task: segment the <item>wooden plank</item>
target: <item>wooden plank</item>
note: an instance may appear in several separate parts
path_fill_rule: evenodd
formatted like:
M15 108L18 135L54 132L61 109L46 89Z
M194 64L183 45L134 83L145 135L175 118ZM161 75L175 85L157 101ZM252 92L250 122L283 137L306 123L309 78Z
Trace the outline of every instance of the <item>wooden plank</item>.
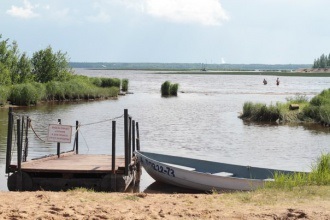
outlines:
M31 161L22 163L22 171L31 172L51 172L74 173L99 173L110 172L112 168L111 166L112 162L112 155L91 155L75 154L71 154L73 155L68 155L60 158L54 157L51 159L43 160L45 159L35 160ZM125 159L123 155L119 157L116 157L116 170L121 167L124 167L125 163Z

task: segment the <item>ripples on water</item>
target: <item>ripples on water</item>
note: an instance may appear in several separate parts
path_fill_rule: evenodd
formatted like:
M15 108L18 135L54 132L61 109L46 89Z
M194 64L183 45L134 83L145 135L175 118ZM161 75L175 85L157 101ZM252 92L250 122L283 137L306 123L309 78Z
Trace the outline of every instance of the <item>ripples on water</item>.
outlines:
M321 153L330 151L329 140L330 131L319 126L283 125L277 125L245 123L237 117L245 101L269 103L284 102L287 97L292 97L297 94L304 95L309 98L330 87L330 78L280 77L281 83L279 87L275 85L276 76L267 76L268 85L262 85L263 76L193 75L155 74L144 71L125 71L91 70L77 69L75 73L91 76L129 78L129 90L135 94L120 97L116 100L111 100L84 102L72 104L48 105L41 105L36 107L22 108L16 110L30 115L37 131L41 136L46 137L48 123L57 123L57 119L61 118L63 124L75 125L77 119L82 125L106 120L123 114L123 110L127 108L135 120L139 122L141 145L142 150L223 162L283 169L300 170L309 170L311 164ZM81 153L100 153L111 154L111 121L102 123L81 127L79 148ZM56 144L44 144L34 138L30 138L30 157L39 156L56 152ZM160 94L160 86L166 80L180 84L178 97L162 98ZM117 124L117 138L118 154L123 153L123 119L118 119ZM142 188L150 184L152 180L143 173L142 180ZM1 110L0 123L6 124L7 118L7 111ZM5 142L1 139L1 155L4 155ZM63 145L63 149L71 149L73 144ZM1 127L1 136L5 137L3 130L6 125ZM1 156L1 162L4 165L4 156Z

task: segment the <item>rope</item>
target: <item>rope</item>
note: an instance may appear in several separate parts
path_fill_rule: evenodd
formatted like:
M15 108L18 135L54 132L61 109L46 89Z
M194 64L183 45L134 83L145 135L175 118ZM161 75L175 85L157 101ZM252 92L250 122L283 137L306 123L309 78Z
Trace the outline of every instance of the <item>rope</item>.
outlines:
M125 115L121 115L121 116L116 117L109 119L108 119L101 121L89 123L80 125L81 126L87 126L97 124L106 122L115 120L120 118L124 116Z
M89 152L89 147L87 142L82 132L80 130L79 132L83 138L87 148L87 152Z
M39 136L34 129L32 125L32 121L31 119L30 124L31 129L37 138L41 141L45 143L46 143L46 141L39 137Z
M79 123L78 126L79 127L75 130L74 137L78 131L82 136L84 140L89 152L89 148L88 146L85 138L80 130L80 129L82 126L86 126L103 123L110 121L112 121L123 117L124 115L123 113L122 115L109 119L108 119L101 121L94 122L90 123L84 124ZM41 141L44 143L47 143L47 141L46 141L39 136L34 128L32 124L32 119L27 115L20 114L14 113L12 114L17 117L20 116L24 116L29 117L29 126L33 132L36 137ZM14 132L15 136L15 143L16 141L16 132ZM75 141L73 144L73 150L75 147ZM76 126L75 124L74 126L70 126L73 128L77 127ZM41 127L46 128L46 126L42 126L41 124ZM14 129L15 131L15 127L14 125Z

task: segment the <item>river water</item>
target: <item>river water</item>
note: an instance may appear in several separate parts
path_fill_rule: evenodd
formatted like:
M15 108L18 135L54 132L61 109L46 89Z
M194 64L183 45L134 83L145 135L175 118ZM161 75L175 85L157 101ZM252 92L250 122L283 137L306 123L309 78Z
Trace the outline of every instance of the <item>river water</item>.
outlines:
M76 74L91 76L113 77L129 79L129 91L133 93L125 96L121 96L116 100L110 100L40 105L33 107L15 108L15 112L29 115L32 120L32 125L38 135L42 140L46 140L48 124L57 123L57 119L61 119L63 124L74 125L77 119L82 125L80 130L79 149L80 154L111 154L111 119L123 115L124 109L128 109L129 114L139 123L141 144L141 150L147 151L236 164L302 171L309 171L311 166L322 153L330 152L330 129L317 125L286 125L246 123L237 117L242 110L244 102L250 101L271 104L278 102L285 102L286 98L301 95L311 98L325 89L330 88L330 77L280 77L280 85L276 86L276 76L267 76L268 86L262 83L265 76L259 75L252 76L175 74L149 71L117 70L97 70L75 69ZM8 109L0 109L0 173L0 190L7 190L6 182L7 178L4 171L5 159L7 120ZM29 158L56 153L56 143L44 143L30 131L29 136ZM160 90L161 84L166 80L180 84L178 97L165 98L161 97ZM123 117L117 120L117 154L123 154ZM143 171L139 190L144 192L154 181ZM62 144L62 150L72 150L72 144Z

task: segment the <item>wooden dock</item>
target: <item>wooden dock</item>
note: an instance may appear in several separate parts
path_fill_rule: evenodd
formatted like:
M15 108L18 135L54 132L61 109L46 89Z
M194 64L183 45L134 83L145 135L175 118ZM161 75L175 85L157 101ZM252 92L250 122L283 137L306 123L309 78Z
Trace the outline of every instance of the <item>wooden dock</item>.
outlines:
M139 165L137 160L133 153L135 149L135 141L139 150L138 131L137 125L137 139L135 139L135 122L128 118L127 109L125 112L126 122L131 123L125 126L125 155L115 156L115 140L113 142L112 155L101 154L78 154L78 145L73 151L59 153L60 149L57 150L58 154L33 159L28 161L24 160L22 153L22 142L18 139L18 145L17 162L12 164L10 156L12 146L8 141L7 146L6 171L9 175L8 180L8 189L11 191L29 191L40 190L63 191L79 187L91 189L98 191L112 191L121 192L125 191L130 184L134 184L139 182L140 172ZM115 139L115 123L113 123L113 140ZM12 134L9 128L8 138L11 139ZM20 130L16 132L19 135L25 133ZM78 144L78 135L76 134L75 143Z

